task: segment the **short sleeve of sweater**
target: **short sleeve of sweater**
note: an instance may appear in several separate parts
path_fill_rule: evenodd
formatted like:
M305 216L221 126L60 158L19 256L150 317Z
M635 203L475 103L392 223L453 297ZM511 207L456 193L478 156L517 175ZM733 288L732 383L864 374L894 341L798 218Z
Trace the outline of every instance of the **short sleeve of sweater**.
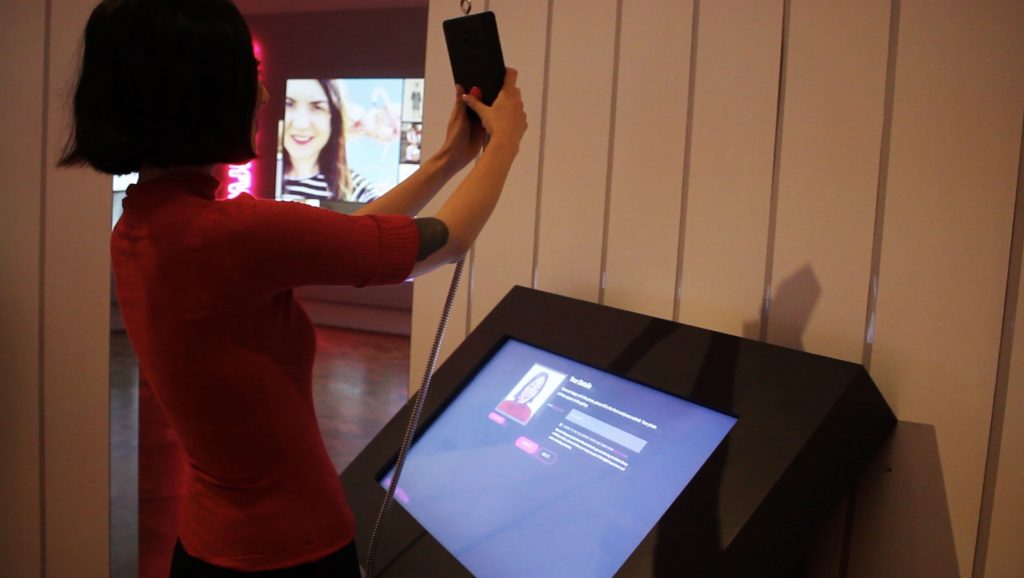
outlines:
M351 216L299 203L255 199L243 195L234 200L221 202L227 229L231 231L226 258L235 260L235 264L227 263L228 267L240 266L246 268L245 277L268 283L273 290L308 285L341 285L362 286L399 283L407 279L412 269L419 246L419 232L411 217L392 215Z

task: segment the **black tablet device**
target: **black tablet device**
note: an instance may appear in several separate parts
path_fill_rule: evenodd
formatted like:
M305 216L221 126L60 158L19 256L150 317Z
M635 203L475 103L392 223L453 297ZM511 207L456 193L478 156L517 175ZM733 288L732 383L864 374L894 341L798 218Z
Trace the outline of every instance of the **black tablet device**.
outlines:
M505 65L494 12L486 11L476 14L445 20L443 26L452 71L455 82L463 87L468 93L474 86L480 89L482 102L488 105L492 104L503 86L505 73Z

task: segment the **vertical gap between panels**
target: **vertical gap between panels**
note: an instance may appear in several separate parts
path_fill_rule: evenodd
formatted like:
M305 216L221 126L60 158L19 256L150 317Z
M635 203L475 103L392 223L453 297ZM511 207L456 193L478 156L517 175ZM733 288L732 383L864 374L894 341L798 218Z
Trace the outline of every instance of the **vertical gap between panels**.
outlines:
M609 133L606 168L606 174L602 247L598 299L598 303L603 304L605 300L611 203L613 168L618 96L619 72L623 4L622 0L617 0L616 9L615 38L613 48L613 69L611 93Z
M897 67L901 0L893 0L891 5L889 39L885 91L883 107L883 120L880 146L876 197L875 216L868 293L862 361L865 368L870 369L873 350L879 285L880 266L884 232L884 223L891 145L896 71Z
M44 7L42 102L40 164L39 284L38 305L38 418L39 500L40 564L41 578L46 578L47 574L46 553L47 539L46 448L45 442L46 432L46 408L45 403L46 367L45 363L46 351L45 343L46 335L46 299L47 199L47 163L49 144L48 139L49 132L50 80L52 13L52 0L46 0Z
M979 519L978 532L972 578L984 578L992 518L1006 404L1008 394L1010 362L1015 334L1014 325L1017 311L1024 243L1024 123L1022 123L1020 151L1016 196L1012 230L1002 328L990 429Z
M791 3L790 0L784 0L781 39L776 121L773 157L772 184L771 184L765 261L764 282L759 333L759 340L767 341L769 315L771 302L774 252L778 206L779 185L785 102Z
M545 48L542 92L541 97L541 117L540 124L538 164L535 207L533 251L531 279L531 288L538 289L538 272L540 248L543 189L543 183L546 153L547 118L551 57L553 6L553 0L548 0L545 42Z
M885 203L887 190L893 118L893 109L898 51L901 0L892 0L890 9L889 40L887 55L886 77L883 101L883 120L881 129L876 199L867 305L865 316L865 328L862 361L865 369L870 369L879 283L879 275L884 227ZM846 510L846 521L840 555L839 578L847 578L852 547L856 491L856 487Z
M675 291L673 305L673 320L681 321L683 269L686 227L689 192L692 145L692 131L694 111L694 102L698 41L700 0L693 0L689 70L689 74L685 128L683 165L682 170L682 186L680 202L680 221L679 226L675 284Z
M462 337L464 337L472 331L473 321L473 300L476 257L476 244L471 248L466 258L467 260L464 273L467 277L466 287L465 291L466 297L466 311L464 323L465 331ZM484 0L483 12L491 9L491 4L490 0Z

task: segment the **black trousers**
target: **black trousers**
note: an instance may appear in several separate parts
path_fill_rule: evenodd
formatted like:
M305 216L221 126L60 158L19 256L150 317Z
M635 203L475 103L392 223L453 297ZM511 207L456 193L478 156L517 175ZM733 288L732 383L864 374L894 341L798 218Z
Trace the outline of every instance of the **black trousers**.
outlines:
M169 578L344 578L360 578L360 573L355 544L353 542L320 560L294 567L267 571L243 572L224 568L212 565L192 556L186 552L179 540L173 554Z

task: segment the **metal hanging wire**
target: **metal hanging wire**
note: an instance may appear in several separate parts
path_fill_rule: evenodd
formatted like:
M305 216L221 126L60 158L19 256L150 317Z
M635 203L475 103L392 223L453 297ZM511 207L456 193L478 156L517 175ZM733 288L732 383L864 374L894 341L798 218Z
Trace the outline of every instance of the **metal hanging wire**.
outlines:
M462 275L466 258L463 256L456 265L429 357L420 388L415 397L412 413L408 422L398 453L391 478L383 501L379 509L371 535L365 566L365 578L375 578L375 557L383 531L384 520L393 502L405 461L418 425L431 382L432 376L448 322L454 305L454 301Z

